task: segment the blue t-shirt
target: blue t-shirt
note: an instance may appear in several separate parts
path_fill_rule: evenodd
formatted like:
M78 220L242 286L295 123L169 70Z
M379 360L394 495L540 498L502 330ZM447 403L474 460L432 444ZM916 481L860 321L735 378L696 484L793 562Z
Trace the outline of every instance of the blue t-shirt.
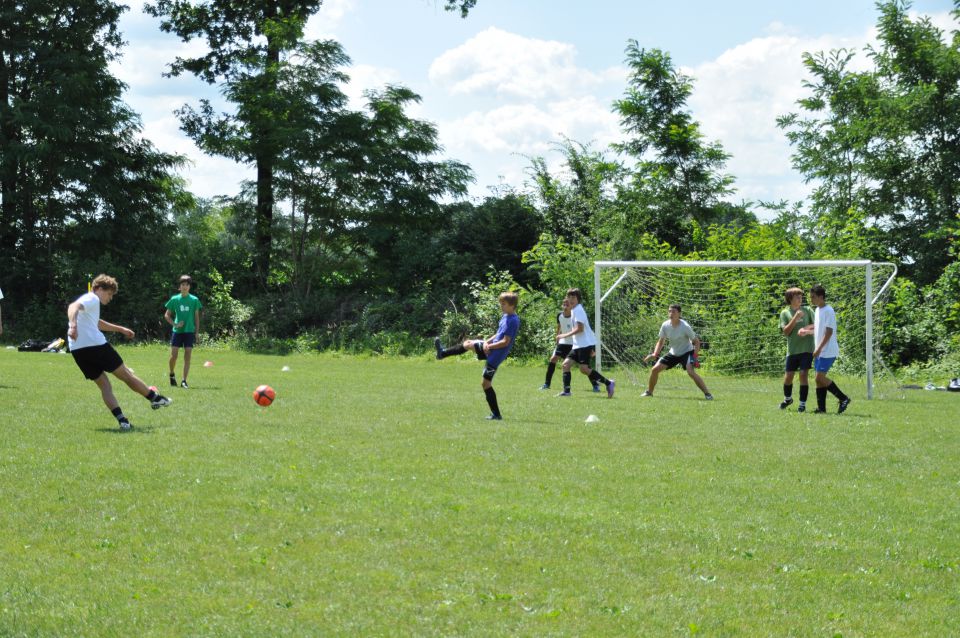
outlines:
M504 336L510 336L511 340L507 347L493 350L490 351L486 361L488 366L493 367L497 367L507 357L515 342L519 330L520 324L519 316L516 314L504 314L499 322L497 332L493 338L492 342L500 341Z

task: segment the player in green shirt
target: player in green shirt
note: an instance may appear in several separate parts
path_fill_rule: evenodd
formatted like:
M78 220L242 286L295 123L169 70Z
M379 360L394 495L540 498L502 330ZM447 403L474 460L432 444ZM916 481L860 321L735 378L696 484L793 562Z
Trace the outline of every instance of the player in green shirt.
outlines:
M169 366L170 385L175 387L177 385L174 371L180 348L184 347L184 360L182 380L180 384L183 389L188 389L187 378L190 366L192 351L200 325L200 311L202 305L198 298L190 293L192 278L188 275L182 275L178 282L180 293L172 296L165 306L165 319L173 328Z
M783 410L793 403L792 395L794 374L799 370L800 386L798 412L805 412L809 389L808 380L808 373L813 361L814 339L812 335L800 336L800 329L815 322L812 309L803 305L803 291L799 288L793 287L785 290L785 297L788 307L781 311L779 321L780 328L787 341L788 352L785 363L785 374L783 382L784 398L779 407Z

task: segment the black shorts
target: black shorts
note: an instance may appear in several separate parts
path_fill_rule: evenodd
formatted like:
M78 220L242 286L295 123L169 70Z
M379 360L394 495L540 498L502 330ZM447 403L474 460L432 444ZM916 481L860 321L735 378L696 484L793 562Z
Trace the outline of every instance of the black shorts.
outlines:
M98 346L94 346L71 350L71 354L84 376L90 380L95 380L106 372L113 372L123 365L123 360L110 344L108 343Z
M558 343L552 355L562 358L566 358L572 350L572 344L560 344Z
M785 372L794 372L799 370L804 371L808 370L812 367L813 361L813 354L808 352L791 355L787 355L785 362Z
M580 365L590 365L591 359L595 350L595 346L588 346L579 348L575 348L565 357L572 360Z
M674 355L669 353L659 358L658 363L664 365L667 369L671 369L679 364L685 369L693 355L694 351L692 350L680 355Z
M173 332L171 339L171 346L173 347L194 348L196 333L191 332L187 333L181 333Z

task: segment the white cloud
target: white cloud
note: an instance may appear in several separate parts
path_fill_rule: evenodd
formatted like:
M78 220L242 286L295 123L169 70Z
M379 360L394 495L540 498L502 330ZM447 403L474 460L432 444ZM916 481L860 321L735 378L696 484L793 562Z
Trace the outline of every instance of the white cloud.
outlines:
M481 32L460 46L445 52L433 61L428 75L432 82L447 88L454 94L471 94L491 92L501 96L534 99L567 95L596 87L608 79L604 73L594 73L575 65L576 48L567 43L528 38L491 27Z
M317 13L310 17L304 31L305 38L310 40L336 39L336 31L344 17L356 10L356 0L325 0Z

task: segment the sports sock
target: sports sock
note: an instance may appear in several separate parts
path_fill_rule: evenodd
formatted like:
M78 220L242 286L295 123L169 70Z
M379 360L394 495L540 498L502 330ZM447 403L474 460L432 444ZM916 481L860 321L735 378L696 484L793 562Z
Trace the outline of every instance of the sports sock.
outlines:
M447 356L463 354L466 350L461 342L461 344L444 349L442 353L442 357L447 357Z
M112 409L111 412L118 422L127 421L126 417L122 414L122 410L119 406Z
M592 383L599 383L606 387L609 383L608 379L595 370L591 370L591 371L588 377Z
M783 386L784 398L787 399L792 398L793 385L791 384L784 384Z
M556 363L550 361L548 364L545 381L545 385L550 385L556 368Z
M491 410L491 413L496 416L501 416L498 405L496 394L494 389L492 387L484 389L487 402Z
M800 403L806 403L808 397L809 389L809 385L800 385L800 389L799 393Z
M563 381L564 392L570 392L572 373L568 371L564 371L562 375Z
M816 388L817 403L819 411L826 411L826 402L827 388L820 388Z
M838 388L834 382L831 382L831 385L825 388L839 400L842 401L847 399L848 397Z
M156 391L152 390L148 390L148 394L146 395L146 399L152 402L156 397L160 396Z

